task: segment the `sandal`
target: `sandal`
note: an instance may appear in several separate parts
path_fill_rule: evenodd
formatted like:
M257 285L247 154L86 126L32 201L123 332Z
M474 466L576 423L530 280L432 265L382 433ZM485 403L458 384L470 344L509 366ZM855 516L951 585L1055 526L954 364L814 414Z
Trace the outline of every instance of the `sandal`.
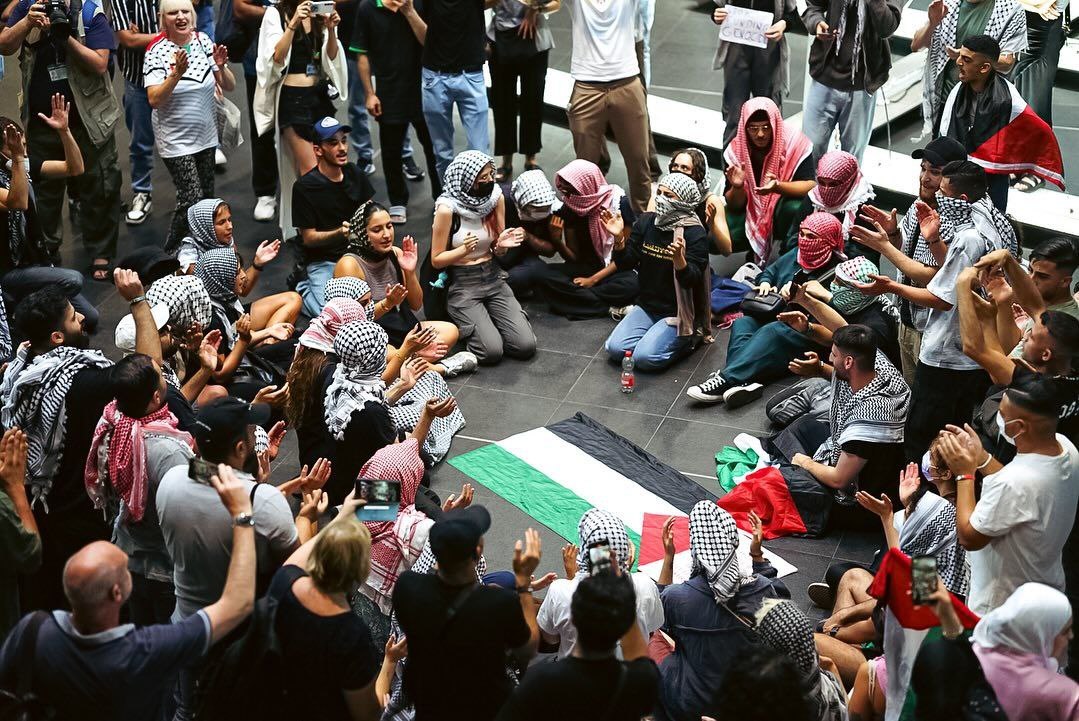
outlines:
M512 178L513 171L512 166L501 166L495 170L495 181L498 183L503 183Z
M93 261L90 269L92 279L99 282L111 282L112 277L111 268L111 261L99 259Z
M526 163L524 167L525 171L542 170L542 167L537 164L533 162L528 162L530 163Z
M1017 191L1027 193L1032 192L1044 186L1045 181L1041 178L1032 174L1026 174L1019 179L1013 186Z

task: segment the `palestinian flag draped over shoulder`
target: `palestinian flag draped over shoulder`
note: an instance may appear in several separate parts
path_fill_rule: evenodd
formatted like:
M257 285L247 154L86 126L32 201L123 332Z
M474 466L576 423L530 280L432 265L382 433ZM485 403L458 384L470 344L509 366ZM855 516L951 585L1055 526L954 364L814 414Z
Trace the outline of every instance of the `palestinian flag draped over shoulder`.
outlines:
M452 458L448 462L476 482L484 486L565 539L576 543L578 521L592 507L608 511L624 523L627 534L637 549L637 562L640 570L657 579L663 558L661 531L667 517L675 516L675 582L688 578L690 568L688 514L696 503L703 500L714 502L717 497L646 451L580 412L573 417L541 428L530 430ZM782 577L797 569L765 549L765 555ZM743 534L743 549L748 557L749 535Z
M994 74L992 82L978 95L959 82L949 94L941 118L940 135L954 138L966 147L971 160L979 164L990 174L1032 174L1064 190L1064 166L1058 142L1051 127L1034 112L1020 94L1016 87L999 74ZM973 125L967 120L973 116Z

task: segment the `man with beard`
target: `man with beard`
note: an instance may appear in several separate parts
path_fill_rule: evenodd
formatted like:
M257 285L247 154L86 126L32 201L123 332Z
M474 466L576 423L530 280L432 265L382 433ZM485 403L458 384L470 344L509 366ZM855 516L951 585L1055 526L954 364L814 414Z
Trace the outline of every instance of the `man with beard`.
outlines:
M69 556L89 542L108 538L108 529L84 491L83 469L94 429L105 405L115 397L111 362L98 351L91 351L82 313L77 312L62 289L50 286L26 296L16 308L15 323L29 344L22 346L5 372L0 395L2 402L2 421L5 428L20 427L27 436L28 450L26 482L42 540L43 556L40 571L20 586L22 610L68 608L61 582L63 565ZM137 328L137 342L143 352L151 352L150 345L157 345L157 331L137 273L117 269L115 276L117 290L131 305Z

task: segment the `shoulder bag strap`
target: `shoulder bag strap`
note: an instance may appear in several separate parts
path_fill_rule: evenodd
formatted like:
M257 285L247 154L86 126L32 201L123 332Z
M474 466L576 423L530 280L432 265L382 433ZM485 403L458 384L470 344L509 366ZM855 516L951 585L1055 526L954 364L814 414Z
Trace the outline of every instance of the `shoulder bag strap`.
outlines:
M441 627L438 634L439 639L444 638L453 620L459 611L467 601L483 584L478 582L465 590L459 591L449 606Z
M22 699L29 695L32 689L33 665L36 652L36 644L39 630L45 621L49 618L49 612L40 610L34 612L28 624L20 642L19 654L19 666L17 686L17 696Z

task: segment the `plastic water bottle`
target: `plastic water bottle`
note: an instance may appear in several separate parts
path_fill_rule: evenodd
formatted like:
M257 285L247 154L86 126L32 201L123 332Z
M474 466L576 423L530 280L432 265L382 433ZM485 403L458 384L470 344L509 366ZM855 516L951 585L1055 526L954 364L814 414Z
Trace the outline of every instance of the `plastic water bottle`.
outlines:
M621 393L633 393L635 388L634 363L631 351L627 350L622 362L621 385Z

